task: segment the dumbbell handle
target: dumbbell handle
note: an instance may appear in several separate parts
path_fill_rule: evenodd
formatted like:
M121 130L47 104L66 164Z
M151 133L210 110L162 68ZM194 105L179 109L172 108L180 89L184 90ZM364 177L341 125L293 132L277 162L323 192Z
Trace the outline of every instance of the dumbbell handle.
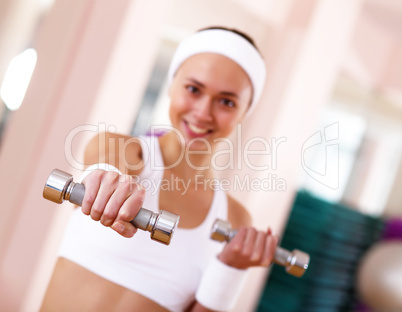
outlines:
M308 254L296 249L292 251L289 251L281 247L277 247L275 251L273 262L286 268L287 273L299 277L303 276L309 265L310 257ZM224 241L228 242L237 234L237 230L231 229L231 226L229 222L223 220L217 219L214 223L211 232L211 238L218 241Z
M160 211L159 213L155 213L145 208L141 208L136 216L131 222L135 227L145 231L151 232L151 238L159 242L169 245L174 232L177 227L180 217L177 215L164 210ZM66 200L81 207L85 192L85 186L82 184L73 182L72 175L58 169L54 169L50 175L45 185L43 192L43 196L44 198L59 204Z
M131 222L136 228L146 231L152 231L152 226L154 222L150 222L155 214L149 210L144 208L140 208L139 212ZM80 183L70 182L69 187L70 191L66 192L64 199L70 202L79 206L82 206L82 202L85 194L85 185Z

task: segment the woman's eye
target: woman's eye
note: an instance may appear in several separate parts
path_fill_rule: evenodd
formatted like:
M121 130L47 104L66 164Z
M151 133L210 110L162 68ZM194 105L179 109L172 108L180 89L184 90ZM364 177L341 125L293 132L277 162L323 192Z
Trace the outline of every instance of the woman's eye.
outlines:
M229 107L235 107L235 103L232 101L228 99L221 99L221 103L226 106Z
M190 85L185 88L191 93L194 93L195 94L199 92L199 89L197 87Z

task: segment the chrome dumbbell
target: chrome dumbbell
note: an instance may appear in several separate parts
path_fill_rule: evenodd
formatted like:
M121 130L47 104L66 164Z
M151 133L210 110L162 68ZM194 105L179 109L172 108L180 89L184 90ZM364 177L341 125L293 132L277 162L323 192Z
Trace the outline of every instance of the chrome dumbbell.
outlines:
M280 247L277 247L275 253L273 262L277 264L285 267L287 273L297 277L301 277L307 269L309 264L310 259L309 255L299 250L294 250L291 252ZM236 235L237 231L231 228L231 224L225 220L216 219L212 226L211 233L211 239L222 242L225 241L229 242L232 238Z
M164 244L169 245L174 232L178 225L180 217L177 215L164 210L161 210L158 214L146 209L141 208L135 218L131 222L135 227L145 231L151 232L151 239L155 240ZM82 184L73 182L73 176L65 172L55 168L51 173L46 182L43 192L43 198L59 204L66 200L81 207L85 192L85 186Z

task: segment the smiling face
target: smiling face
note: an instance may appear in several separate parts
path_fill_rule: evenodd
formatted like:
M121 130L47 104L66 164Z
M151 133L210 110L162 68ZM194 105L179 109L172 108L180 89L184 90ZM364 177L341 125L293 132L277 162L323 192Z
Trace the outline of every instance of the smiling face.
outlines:
M188 58L181 66L175 76L169 91L171 101L169 114L173 126L183 134L186 144L193 139L200 138L205 139L212 145L217 138L227 137L244 117L252 98L252 85L247 75L239 65L227 57L218 54L202 53Z

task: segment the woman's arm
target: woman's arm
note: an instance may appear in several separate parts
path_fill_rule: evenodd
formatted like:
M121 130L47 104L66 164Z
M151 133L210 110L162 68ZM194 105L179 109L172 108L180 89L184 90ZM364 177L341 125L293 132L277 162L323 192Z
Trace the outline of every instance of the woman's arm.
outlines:
M233 293L239 292L243 280L242 271L245 273L248 268L261 266L267 267L272 263L276 247L278 242L278 237L274 236L269 228L267 231L258 231L251 226L251 218L248 212L240 203L229 197L229 212L228 217L234 228L239 228L236 236L225 246L223 250L217 257L221 264L217 267L226 272L217 279L211 280L211 288L220 287L222 289L231 288L234 280L232 276L234 274L239 276L239 283L232 290L228 290L230 294L223 292L223 295L228 295L229 301L234 302L236 295ZM199 312L222 311L222 309L216 310L206 308L202 303L195 301L188 311L195 312ZM199 287L205 288L200 297L208 298L210 293L205 295L205 291L208 287L204 280ZM209 302L207 306L211 306L220 301L221 297L217 296L214 300ZM209 276L216 276L218 272L208 272ZM215 289L210 295L213 296L221 289ZM220 286L215 284L220 282ZM210 270L209 266L206 270ZM226 274L229 279L226 279Z
M142 158L141 147L138 139L133 137L116 134L106 133L100 133L93 138L86 146L84 157L84 164L89 165L101 163L105 163L114 167L119 170L122 174L112 171L107 171L99 169L93 170L84 178L82 182L85 186L85 195L81 206L82 212L103 225L111 228L120 234L125 237L132 237L137 230L130 222L137 214L142 205L144 199L145 193L144 189L134 181L132 175L138 175L142 169Z
M193 312L225 311L230 310L219 308L213 309L214 306L221 307L233 306L243 286L246 270L251 267L256 267L260 266L267 267L272 263L276 247L278 242L278 238L272 234L269 228L266 232L256 230L252 227L241 227L235 237L226 245L224 249L218 256L219 266L213 265L207 268L204 274L207 274L207 278L201 282L197 293L200 302L195 301L188 311ZM211 309L205 307L205 305L211 308ZM204 290L200 291L201 287Z
M206 308L196 301L194 303L187 312L216 312L216 310L211 310Z
M87 166L99 163L105 163L114 166L123 174L136 175L140 174L143 168L142 151L139 139L135 137L106 132L104 133L100 133L93 137L88 143L85 149L84 156L84 164Z
M278 236L272 235L271 229L269 228L265 231L258 231L252 227L252 221L249 212L240 203L230 196L228 196L228 219L234 229L238 229L237 235L228 243L218 257L222 262L230 266L240 269L246 269L255 266L269 266L272 262L278 240Z

